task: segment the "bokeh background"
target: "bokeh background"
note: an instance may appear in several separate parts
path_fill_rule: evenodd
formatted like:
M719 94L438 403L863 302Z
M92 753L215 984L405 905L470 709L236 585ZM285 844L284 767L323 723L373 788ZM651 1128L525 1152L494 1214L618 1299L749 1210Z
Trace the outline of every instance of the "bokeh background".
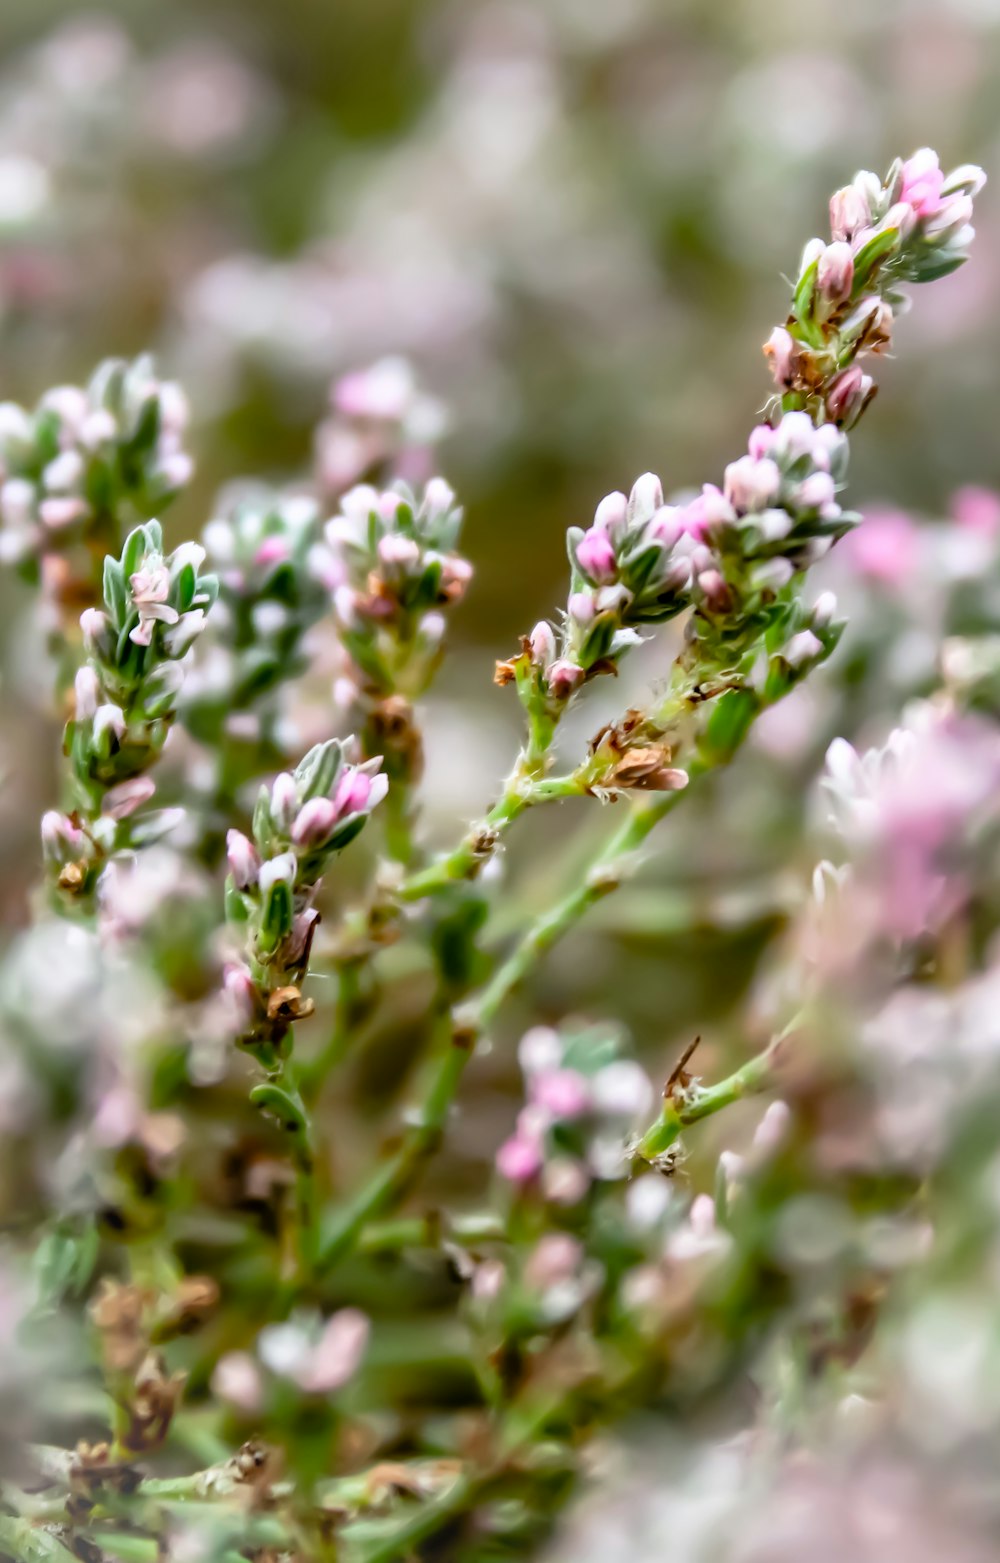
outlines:
M99 357L153 349L163 373L182 379L194 404L198 478L168 519L172 538L198 534L220 485L248 472L279 482L306 472L332 378L385 353L403 353L451 414L440 465L467 505L466 543L478 574L454 627L456 648L429 711L428 830L444 841L488 799L518 739L517 703L490 685L492 661L564 596L564 527L588 519L599 496L653 467L671 488L713 479L740 449L769 392L760 344L786 308L786 281L809 234L825 230L827 194L855 171L930 142L948 165L973 159L994 170L1000 145L1000 0L712 0L339 0L159 0L126 0L91 10L62 0L5 0L0 17L0 396L31 404L47 385L86 377ZM550 1012L613 1003L646 1046L659 1050L734 1001L782 912L775 874L796 850L795 816L828 737L843 729L851 666L844 653L827 676L828 712L792 708L755 770L753 756L686 813L645 882L607 906L551 963L541 1000ZM942 516L958 483L1000 481L996 374L1000 326L996 198L986 189L973 262L925 294L897 332L901 362L882 365L880 401L854 439L852 502L905 505ZM8 926L23 921L25 891L38 873L33 817L54 791L57 731L23 630L27 596L6 581L0 841L7 865L2 911ZM533 851L554 833L552 819L528 822L512 866L524 885L512 917L547 896L574 862ZM635 659L634 688L604 690L569 734L573 744L663 668L662 649ZM930 673L911 637L912 665L874 682L882 715ZM863 731L869 686L850 719ZM716 878L730 886L726 905L712 898Z

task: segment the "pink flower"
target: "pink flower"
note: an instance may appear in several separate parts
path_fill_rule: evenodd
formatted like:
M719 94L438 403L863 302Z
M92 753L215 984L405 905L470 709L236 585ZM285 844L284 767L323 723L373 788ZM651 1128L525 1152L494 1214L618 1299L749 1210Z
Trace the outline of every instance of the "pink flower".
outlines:
M856 363L836 377L829 388L826 399L826 412L831 421L845 424L848 428L852 425L874 393L874 382Z
M792 383L801 350L785 327L774 328L763 349L765 355L768 360L775 384L782 389L788 388Z
M937 154L930 148L922 148L902 164L902 185L900 199L910 205L919 217L931 217L940 208L944 177Z
M960 527L988 538L996 537L1000 531L1000 494L982 487L970 485L959 489L952 500L952 514Z
M769 424L760 424L752 431L748 443L748 454L757 461L769 455L775 440L775 430Z
M544 1159L541 1145L535 1137L519 1132L507 1139L499 1149L496 1156L496 1165L498 1173L509 1182L523 1184L531 1181L541 1170Z
M575 1277L585 1256L582 1244L568 1232L549 1232L541 1238L527 1261L524 1272L525 1282L534 1289L543 1291Z
M625 530L628 518L628 501L626 496L618 490L602 498L596 510L593 524L596 529L605 531L614 538L619 537Z
M531 1081L531 1097L533 1104L544 1109L557 1120L569 1120L579 1117L588 1111L591 1105L591 1092L586 1078L576 1070L569 1068L542 1071Z
M608 583L615 579L616 571L616 561L614 549L606 531L594 525L583 537L577 547L576 556L580 569L594 581L600 583Z
M372 787L372 779L366 772L348 766L340 777L333 795L333 805L336 817L362 812L368 803Z
M327 1321L320 1338L295 1376L301 1388L311 1394L330 1394L342 1388L354 1375L360 1365L370 1334L369 1320L361 1311L354 1308L342 1308Z
M211 1385L214 1392L220 1399L247 1415L254 1415L259 1411L262 1400L262 1385L259 1367L249 1353L233 1351L226 1354L219 1359L212 1376Z
M529 638L531 658L535 664L544 668L554 660L556 652L556 644L555 635L551 625L546 621L540 621L533 629Z
M254 554L254 563L261 566L265 566L281 562L288 558L290 552L288 539L276 534L267 537L261 542Z
M862 576L886 586L899 587L916 568L919 554L919 538L913 523L903 511L876 508L868 512L862 524L847 535L843 541L842 554Z
M91 719L95 716L101 696L100 683L94 670L90 665L85 665L77 671L74 686L74 712L76 720L83 721Z
M830 216L831 230L834 240L852 240L860 230L868 226L871 220L871 214L868 202L862 192L854 185L850 185L834 193L830 201Z

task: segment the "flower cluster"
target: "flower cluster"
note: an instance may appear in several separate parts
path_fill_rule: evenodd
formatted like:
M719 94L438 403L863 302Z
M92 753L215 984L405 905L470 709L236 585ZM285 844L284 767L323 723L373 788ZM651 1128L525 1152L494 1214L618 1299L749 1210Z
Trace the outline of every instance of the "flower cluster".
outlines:
M313 904L316 888L332 857L360 833L370 814L387 793L387 778L378 774L380 760L354 765L345 762L343 745L335 739L314 747L292 773L281 773L270 786L262 786L254 814L252 840L236 829L228 832L227 853L230 871L228 906L232 921L245 927L249 966L234 964L227 973L226 986L233 1001L241 1044L254 1049L266 1044L279 1048L289 1033L291 1022L311 1012L311 1005L298 990L306 971L319 914Z
M36 569L41 561L43 582L57 597L68 602L94 599L100 578L93 579L93 556L118 549L127 528L158 513L190 480L194 463L182 444L188 420L187 398L175 382L157 380L151 359L143 357L131 363L112 359L101 364L85 388L65 384L46 393L32 413L11 402L0 405L0 558Z
M584 1199L593 1181L620 1178L629 1170L624 1147L629 1132L649 1110L653 1095L652 1085L639 1063L622 1054L620 1040L609 1027L564 1028L533 1027L521 1040L518 1057L527 1087L527 1104L519 1114L515 1133L500 1146L495 1163L501 1176L516 1187L538 1189L543 1199L557 1205L576 1205Z
M968 164L945 176L935 153L926 147L907 160L894 163L884 181L866 170L830 199L832 243L816 237L805 247L788 322L774 330L765 348L785 408L807 408L814 416L850 428L876 392L875 381L860 367L863 357L890 349L894 316L907 306L900 284L930 282L958 268L966 260L972 238L973 202L986 180L982 170Z
M619 492L602 499L589 530L571 528L567 536L572 569L571 593L559 637L549 622L537 624L520 657L497 667L500 681L516 678L521 699L544 739L568 699L593 675L614 669L624 652L640 638L638 627L668 620L687 608L695 610L689 640L698 642L701 672L734 670L764 646L792 672L805 672L832 649L831 624L835 603L826 599L808 615L796 610L785 588L859 520L842 509L837 497L846 474L847 440L832 423L816 428L805 412L785 413L777 427L762 425L752 432L747 454L727 467L722 490L710 484L688 502L665 503L661 482L652 473L639 478L628 497Z
M336 579L328 576L329 560L320 540L320 512L317 502L305 494L281 494L259 488L235 492L203 530L202 539L209 561L219 578L219 601L205 653L185 686L182 718L189 731L204 744L217 747L225 740L247 742L272 755L280 749L275 732L279 717L275 696L281 686L301 673L309 663L302 643L308 631L329 609L329 593Z
M350 490L341 500L340 513L327 524L325 534L330 551L327 578L341 577L332 594L339 633L362 685L370 684L375 692L420 693L437 663L444 627L442 610L460 601L472 576L472 566L456 551L463 515L447 482L437 477L427 484L419 498L402 481L383 493L363 484Z
M174 720L184 676L183 658L202 631L217 592L216 577L200 573L205 551L195 544L184 544L165 557L159 523L151 520L129 534L119 560L109 555L104 562L104 607L85 609L80 621L87 658L75 677L72 717L66 727L65 742L75 807L69 815L50 810L41 821L45 856L61 889L77 894L92 891L100 865L120 846L150 841L177 817L170 811L119 826L154 795L155 783L146 773L160 754Z
M444 432L445 414L441 404L418 388L412 368L403 358L389 357L338 378L330 392L331 416L319 426L316 438L316 482L321 493L332 500L363 479L384 482L392 475L417 484L429 478L430 450Z

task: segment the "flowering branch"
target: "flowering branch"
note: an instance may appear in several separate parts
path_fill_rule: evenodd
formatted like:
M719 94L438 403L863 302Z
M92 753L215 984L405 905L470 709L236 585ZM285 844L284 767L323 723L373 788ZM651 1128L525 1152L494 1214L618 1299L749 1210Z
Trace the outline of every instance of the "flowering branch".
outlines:
M204 552L195 544L186 544L164 557L160 524L152 520L129 534L119 559L105 558L103 584L104 608L86 608L80 620L87 660L75 676L74 713L65 730L64 747L68 759L72 806L69 812L49 811L42 819L43 848L51 877L59 890L85 904L107 859L123 847L147 844L175 822L176 814L166 811L122 824L155 794L155 783L147 773L161 753L174 720L183 676L182 659L202 630L218 589L214 576L199 574Z

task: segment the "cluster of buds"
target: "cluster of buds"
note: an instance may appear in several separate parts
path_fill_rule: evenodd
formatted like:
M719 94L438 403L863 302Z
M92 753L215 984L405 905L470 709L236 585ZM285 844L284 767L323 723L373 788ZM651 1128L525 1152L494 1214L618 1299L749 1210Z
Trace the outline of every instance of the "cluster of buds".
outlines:
M129 533L119 560L109 555L104 563L104 608L86 608L80 620L87 660L77 672L73 695L73 714L66 727L64 746L69 760L75 807L69 815L50 810L42 819L44 855L60 887L77 895L91 891L102 863L118 848L146 843L175 821L174 810L133 822L130 817L156 790L148 771L161 752L174 719L184 675L182 660L201 632L217 592L217 579L200 573L205 550L188 543L164 557L160 524L151 520Z
M752 433L747 454L727 467L722 490L710 484L687 503L665 504L660 479L649 473L638 479L629 497L615 492L600 502L590 529L571 528L567 536L572 569L571 591L560 634L546 621L536 626L519 657L498 665L498 681L515 680L542 750L566 701L593 675L613 670L624 652L640 639L640 626L666 621L687 608L696 610L689 636L720 670L734 668L776 625L790 631L784 642L768 641L768 651L781 653L791 668L806 669L828 651L817 632L833 614L829 603L813 611L816 624L791 623L791 606L784 591L796 575L818 559L859 519L841 509L837 496L846 472L847 440L833 424L815 428L807 413L787 412L775 428L763 424Z
M639 1063L621 1054L620 1039L605 1026L562 1031L540 1026L527 1031L519 1046L519 1061L526 1085L527 1103L518 1116L516 1132L501 1145L495 1162L501 1177L524 1191L530 1188L553 1205L574 1206L585 1198L595 1180L617 1179L628 1172L626 1145L629 1134L652 1104L653 1087Z
M925 147L905 162L896 160L884 181L866 170L830 199L832 242L815 237L805 248L788 321L775 329L764 348L785 408L804 408L817 417L850 428L876 392L876 385L860 364L866 354L886 352L890 345L894 318L908 303L899 285L932 281L953 271L965 261L972 238L973 201L986 180L981 168L966 165L945 176L933 151Z
M320 542L320 512L317 502L304 494L282 494L264 489L248 489L237 493L205 527L202 538L210 564L219 578L219 603L213 618L212 646L186 684L182 716L186 727L201 741L216 747L225 739L249 741L271 753L278 747L273 734L277 719L273 696L281 685L300 674L309 663L302 643L309 629L329 610L330 590L340 579Z
M100 559L105 551L117 552L127 528L158 513L189 482L194 464L182 445L188 420L188 404L178 383L157 380L151 360L144 356L132 363L109 359L98 368L86 388L68 385L49 390L32 413L11 402L0 405L0 559L40 572L44 583L59 600L80 606L98 596Z
M333 739L312 748L293 773L281 773L270 786L262 786L254 813L251 839L238 830L230 831L226 840L230 872L226 903L231 920L244 926L249 965L233 964L226 973L226 987L234 1006L240 1044L260 1053L265 1062L279 1055L293 1021L309 1014L313 1005L301 995L300 987L305 975L319 915L313 904L317 885L333 857L360 833L372 811L385 796L388 785L376 759L357 766L345 762L342 743Z
M396 476L416 484L429 478L431 449L443 434L446 420L442 405L418 388L411 366L403 358L386 357L364 369L353 371L334 382L330 394L331 416L318 428L316 440L316 472L318 489L332 500L363 479L385 482Z
M473 567L456 551L463 515L448 484L441 477L430 480L419 499L402 481L383 493L363 484L344 494L339 513L325 526L330 555L327 565L330 580L340 574L332 595L339 633L360 680L379 692L420 693L437 663L444 630L442 610L462 599L471 577Z

